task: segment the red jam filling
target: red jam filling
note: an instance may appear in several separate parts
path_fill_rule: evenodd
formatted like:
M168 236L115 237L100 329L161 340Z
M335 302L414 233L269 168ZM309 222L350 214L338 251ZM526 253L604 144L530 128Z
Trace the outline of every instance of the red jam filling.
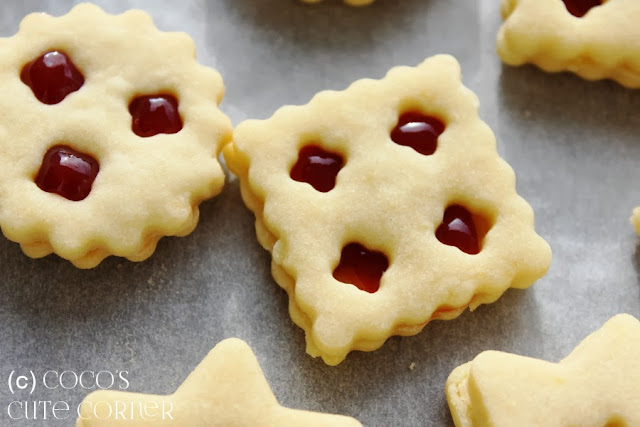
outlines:
M472 215L468 210L461 206L457 205L452 205L447 208L444 213L443 221L436 231L436 237L443 244L456 247L468 254L478 254L480 251L480 241Z
M343 159L340 155L326 151L320 147L315 145L309 145L304 147L300 150L298 160L291 170L290 175L293 180L300 182L305 182L313 186L315 190L327 193L335 187L336 178L344 163Z
M577 17L582 17L587 14L588 11L593 8L602 5L603 1L601 0L563 0L567 10L573 15Z
M94 158L88 155L77 151L67 146L54 146L47 151L44 157L39 171L35 180L36 185L45 192L54 193L64 197L69 200L74 201L79 201L84 199L89 195L94 181L99 171L99 164Z
M80 89L84 82L84 77L65 53L58 51L51 51L46 53L24 66L20 75L22 81L31 88L34 95L38 100L45 104L52 105L61 102L69 94Z
M435 117L416 112L409 112L401 115L399 119L398 123L391 133L391 139L397 144L410 147L419 153L425 155L431 155L437 150L438 138L445 130L445 124L439 119Z
M333 273L333 277L337 280L344 283L353 285L360 289L369 293L375 293L380 288L380 281L383 274L387 269L389 265L387 257L383 253L376 251L372 251L357 243L351 243L343 248L340 262Z
M174 134L180 131L183 127L183 123L178 110L178 101L174 96L166 94L153 95L136 97L129 105L129 110L132 117L132 129L135 134L141 137L150 137L159 134Z

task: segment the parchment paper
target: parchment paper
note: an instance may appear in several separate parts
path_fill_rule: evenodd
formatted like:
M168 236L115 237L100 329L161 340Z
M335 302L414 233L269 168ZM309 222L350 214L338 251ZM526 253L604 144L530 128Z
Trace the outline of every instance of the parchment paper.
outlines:
M228 90L222 108L236 124L247 118L267 118L281 105L306 103L317 90L342 88L362 77L380 78L393 65L415 65L434 53L453 53L463 65L464 81L481 98L481 115L497 135L500 153L516 170L518 190L535 209L537 230L550 244L555 254L550 272L527 291L508 291L499 301L449 322L432 322L420 335L405 338L393 337L376 353L353 353L335 368L305 354L303 333L287 316L287 296L270 277L270 257L255 240L252 216L241 203L238 183L232 176L220 197L202 204L200 226L187 238L163 238L153 258L138 264L111 257L94 270L82 271L54 256L35 261L24 256L17 245L0 237L0 425L10 427L38 425L71 426L74 420L11 420L6 407L13 401L66 401L73 410L87 393L81 387L48 389L39 384L31 395L28 389L9 392L9 375L94 371L125 372L132 392L171 393L219 340L239 336L251 345L277 398L286 406L356 416L365 426L450 426L451 422L443 389L450 370L489 348L558 361L570 352L577 343L618 312L640 315L638 240L627 218L640 199L640 91L631 91L611 82L590 83L568 74L550 75L531 67L503 67L495 53L495 38L500 22L498 0L379 0L370 8L348 8L333 0L313 7L290 0L96 1L113 14L134 7L147 10L162 30L186 30L196 41L201 62L220 70ZM0 36L14 35L21 18L31 11L65 14L74 2L63 0L4 0L0 5Z

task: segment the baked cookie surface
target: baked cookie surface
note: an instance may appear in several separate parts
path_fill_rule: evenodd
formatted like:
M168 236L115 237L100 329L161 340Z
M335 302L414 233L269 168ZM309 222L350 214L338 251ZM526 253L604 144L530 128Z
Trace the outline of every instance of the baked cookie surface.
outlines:
M374 0L343 0L344 2L345 3L351 6L365 6L370 4L374 2ZM310 4L319 3L323 0L300 0L302 1Z
M503 61L510 65L521 65L525 63L532 63L549 72L569 71L589 80L612 79L629 88L640 88L640 25L640 2L633 0L503 0L502 13L505 21L498 34L498 52Z
M267 382L255 356L248 345L242 340L231 338L220 342L194 370L172 395L164 396L102 390L89 394L81 404L76 427L119 427L130 426L189 427L242 426L289 427L307 426L318 427L362 427L358 421L350 417L290 409L279 405Z
M630 219L631 222L635 229L637 234L640 235L640 207L636 207L633 211L632 215Z
M640 425L640 321L629 315L617 315L611 319L600 329L581 342L571 354L559 363L553 363L527 357L494 351L483 352L472 361L455 369L447 380L446 395L456 427L542 426L557 427L574 426L592 427Z
M220 74L195 62L195 44L186 34L159 32L145 12L134 9L117 16L108 15L95 5L81 4L60 18L38 13L25 17L16 35L0 40L0 112L4 118L0 126L0 227L7 238L20 244L24 252L31 257L42 257L53 252L82 268L92 268L109 255L123 256L136 262L151 256L161 236L186 235L198 224L198 203L219 193L224 183L224 175L216 155L231 138L232 128L229 120L217 108L224 91Z
M414 335L432 319L453 319L466 309L496 301L508 287L526 288L547 271L551 255L549 247L534 231L532 208L516 193L514 172L497 154L493 132L478 118L478 101L474 94L462 85L459 65L452 56L442 55L427 59L420 67L394 67L383 80L360 80L341 92L327 91L317 94L307 105L282 107L268 121L246 120L236 128L234 142L223 150L229 168L240 178L244 202L255 214L258 241L272 253L272 272L277 283L289 293L289 310L292 320L306 332L307 352L331 365L341 362L351 350L377 350L391 335Z

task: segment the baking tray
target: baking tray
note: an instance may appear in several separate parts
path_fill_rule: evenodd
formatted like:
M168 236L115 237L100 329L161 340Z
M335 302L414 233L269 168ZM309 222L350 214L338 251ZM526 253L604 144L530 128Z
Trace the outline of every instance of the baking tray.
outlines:
M141 264L111 257L94 270L82 271L55 256L33 261L22 254L18 245L0 238L0 425L10 427L37 425L70 426L74 420L10 420L6 410L10 401L66 401L73 409L87 393L80 387L10 392L7 379L11 372L42 374L49 370L127 372L131 391L170 394L219 340L239 336L251 345L276 396L284 406L352 415L368 426L451 426L443 388L450 370L484 350L497 349L557 361L569 353L578 342L618 312L640 316L639 243L627 218L640 199L640 105L640 91L631 91L609 81L590 83L568 74L549 75L531 67L503 67L495 54L495 36L500 24L498 0L379 0L371 7L353 9L330 0L312 7L293 0L251 0L133 1L96 1L111 14L138 7L149 12L162 30L187 30L196 41L201 62L219 69L228 89L222 108L236 124L247 118L267 118L281 105L306 103L318 90L343 88L361 77L380 78L393 65L415 65L434 53L452 53L461 62L465 83L481 98L481 116L497 134L499 153L515 168L518 191L536 211L536 230L551 244L554 254L550 272L527 291L510 290L497 302L452 321L431 323L417 337L392 337L378 352L354 352L336 368L305 355L304 334L287 316L287 296L270 277L270 256L256 243L252 216L241 202L238 181L230 175L222 195L202 205L200 225L188 238L163 238L154 256ZM35 10L64 15L75 1L4 1L0 5L0 35L14 35L22 16Z

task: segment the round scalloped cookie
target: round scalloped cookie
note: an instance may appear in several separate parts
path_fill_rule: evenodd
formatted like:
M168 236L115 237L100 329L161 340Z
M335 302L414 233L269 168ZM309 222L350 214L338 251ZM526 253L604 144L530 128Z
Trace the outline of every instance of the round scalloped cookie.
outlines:
M60 18L37 12L24 18L16 35L0 40L0 113L3 118L0 129L0 225L6 237L20 244L26 254L35 258L55 253L81 268L92 268L112 254L140 262L150 256L162 236L182 236L191 232L198 223L198 203L219 193L224 183L224 173L217 158L222 146L230 140L232 133L231 121L217 108L225 90L218 72L196 63L194 42L187 34L162 32L155 28L149 14L133 9L115 17L90 4L80 4ZM95 159L99 164L99 170L88 195L81 201L72 201L55 192L44 191L35 183L47 151L57 145L67 146ZM40 101L20 75L25 66L49 51L63 52L84 77L84 83L60 102L50 105ZM161 133L151 137L142 137L134 132L130 104L136 97L167 94L176 98L182 128L176 133Z
M507 64L516 66L531 63L548 72L556 72L567 71L572 72L587 80L612 79L629 88L640 88L640 0L609 0L595 6L593 1L573 1L565 3L561 0L502 0L502 15L505 22L500 29L497 39L497 51L502 60Z

